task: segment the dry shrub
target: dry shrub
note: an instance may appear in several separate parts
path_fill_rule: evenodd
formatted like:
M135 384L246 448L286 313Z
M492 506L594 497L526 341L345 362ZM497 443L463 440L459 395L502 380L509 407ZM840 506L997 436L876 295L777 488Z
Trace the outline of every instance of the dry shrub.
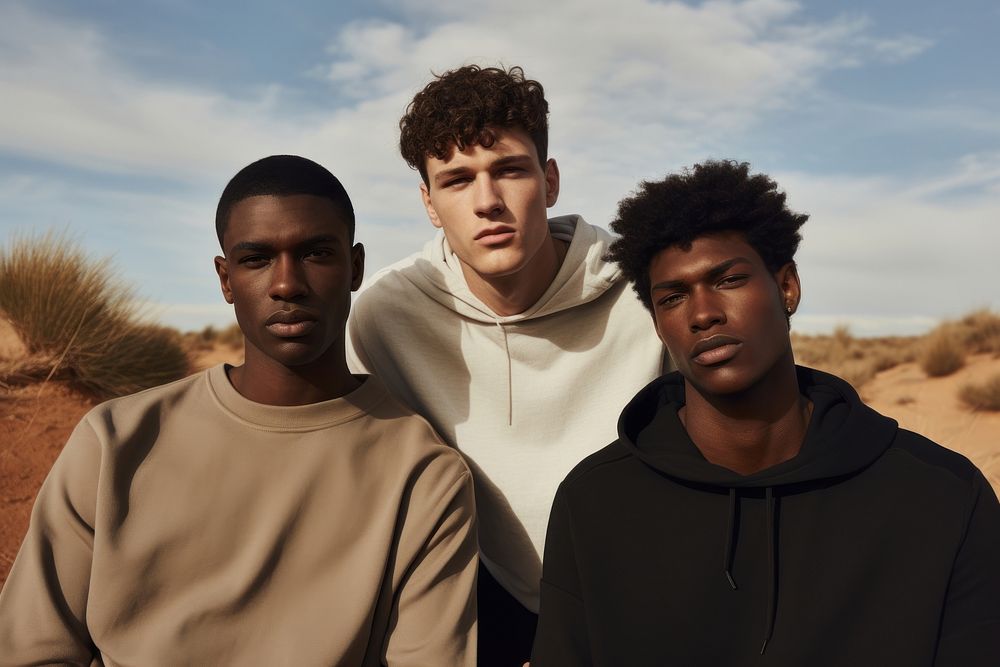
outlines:
M214 343L218 337L218 332L212 325L208 325L201 331L194 335L202 342L210 345Z
M218 345L236 349L241 348L244 342L244 338L237 322L220 330L211 325L207 325L203 330L195 332L187 332L183 334L183 342L185 347L194 354L210 350Z
M968 314L956 322L948 324L957 337L968 349L970 353L1000 353L1000 314L993 313L988 309L981 309Z
M792 335L793 348L797 359L806 365L824 369L831 372L843 365L845 361L852 357L852 350L855 340L846 325L838 325L832 335L818 336Z
M835 374L842 378L858 390L875 376L876 372L873 365L869 360L851 360L843 364Z
M846 325L840 325L835 328L831 335L815 335L811 336L792 334L792 341L795 357L799 363L837 375L859 389L878 373L914 359L916 355L911 338L855 338Z
M6 250L0 250L0 307L28 350L28 357L0 372L0 381L17 383L50 377L68 380L76 387L100 398L123 395L183 377L189 370L189 360L176 331L143 322L131 291L115 279L107 260L93 260L63 235L50 232L44 235L15 237Z
M239 348L243 346L244 342L244 337L238 323L234 323L217 333L217 339L218 343L233 348Z
M948 327L942 327L929 334L926 340L924 348L919 360L921 367L929 377L942 377L952 374L964 366L965 362L965 349L960 341Z
M959 397L966 405L975 410L1000 411L1000 374L996 374L985 382L981 384L968 383L960 388Z
M970 383L963 386L960 391L960 397L963 402L974 409L981 410L1000 411L1000 374L996 374L982 384L974 384Z
M184 377L190 370L190 362L179 333L171 328L136 322L116 333L105 347L96 346L85 352L80 350L70 358L69 365L75 371L74 384L95 395L107 397L125 395L163 384Z

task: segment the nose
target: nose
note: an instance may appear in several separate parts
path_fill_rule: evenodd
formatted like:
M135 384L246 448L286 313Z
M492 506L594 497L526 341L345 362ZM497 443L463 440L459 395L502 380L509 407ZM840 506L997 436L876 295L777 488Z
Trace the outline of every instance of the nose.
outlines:
M269 295L273 300L290 301L305 295L307 291L307 287L301 264L293 257L281 255L274 260L271 271L269 291Z
M475 180L474 187L474 207L476 215L482 217L492 217L497 215L505 210L504 202L496 182L494 178L488 174L482 174Z
M690 330L694 333L707 330L718 325L725 324L727 320L724 309L716 293L709 289L694 289L689 298L689 320Z

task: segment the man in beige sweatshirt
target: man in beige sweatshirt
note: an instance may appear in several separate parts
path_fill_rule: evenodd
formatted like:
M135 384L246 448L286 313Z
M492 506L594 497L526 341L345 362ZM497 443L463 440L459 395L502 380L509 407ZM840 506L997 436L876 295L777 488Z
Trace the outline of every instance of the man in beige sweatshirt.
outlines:
M467 666L475 664L477 553L471 475L457 453L440 441L427 423L390 398L377 378L352 375L345 364L344 329L352 293L362 282L363 247L354 243L354 212L346 191L332 174L313 162L295 156L272 156L249 165L233 178L220 199L216 222L224 254L214 260L225 298L233 306L247 344L243 366L221 365L177 382L98 405L78 425L38 494L29 529L0 598L0 665L216 665Z

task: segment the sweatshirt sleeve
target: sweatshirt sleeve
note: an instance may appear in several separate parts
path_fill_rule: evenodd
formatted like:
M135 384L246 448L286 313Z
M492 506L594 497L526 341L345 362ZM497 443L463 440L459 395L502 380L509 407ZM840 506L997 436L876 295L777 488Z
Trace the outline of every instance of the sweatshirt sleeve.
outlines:
M531 667L580 667L592 664L590 654L584 602L582 598L572 531L571 514L564 489L561 485L555 496L546 535L540 595L539 620L532 652Z
M90 665L98 654L87 629L86 615L93 550L97 483L100 465L100 444L94 431L85 419L75 429L38 492L27 532L0 597L0 665L58 664Z
M461 667L474 667L476 663L476 621L477 617L476 580L478 568L478 546L476 538L475 507L471 475L455 451L449 450L447 456L437 459L446 461L447 476L431 466L423 470L410 497L400 541L400 552L411 555L398 587L385 648L385 664L389 667L428 667L442 665Z
M954 563L943 614L935 667L984 667L996 665L1000 655L1000 505L994 492L981 473L977 471L974 483L973 507L963 543Z

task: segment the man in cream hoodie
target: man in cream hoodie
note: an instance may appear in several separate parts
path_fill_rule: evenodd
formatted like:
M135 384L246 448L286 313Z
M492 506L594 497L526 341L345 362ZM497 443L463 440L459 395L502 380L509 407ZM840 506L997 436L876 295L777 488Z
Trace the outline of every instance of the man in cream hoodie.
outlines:
M349 364L378 375L390 390L430 421L439 433L465 455L475 479L481 556L479 595L479 665L520 665L529 656L538 605L541 554L550 506L558 483L578 461L614 439L616 418L630 396L663 371L664 349L650 328L649 317L616 266L603 259L612 237L575 215L547 219L546 209L554 205L559 193L559 166L547 156L547 104L540 84L524 78L523 71L466 66L438 77L416 95L400 124L402 157L423 177L420 192L430 221L441 232L418 253L378 273L358 298L349 325Z

